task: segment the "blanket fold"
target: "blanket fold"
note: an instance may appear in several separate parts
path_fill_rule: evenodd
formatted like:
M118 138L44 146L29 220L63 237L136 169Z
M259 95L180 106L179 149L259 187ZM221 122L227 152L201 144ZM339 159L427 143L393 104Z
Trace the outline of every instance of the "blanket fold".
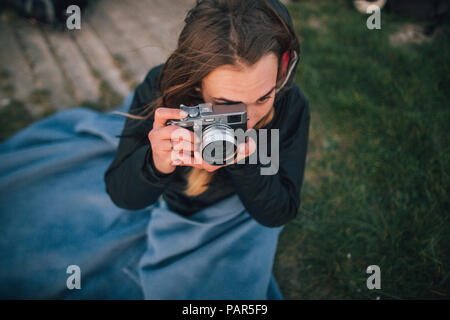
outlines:
M116 136L120 134L124 121L123 116L93 111L82 106L54 114L27 127L0 144L0 298L7 299L283 299L272 273L272 269L280 228L268 228L259 224L249 216L237 195L229 197L186 218L168 209L162 197L154 204L142 210L128 211L115 207L106 192L103 177L105 171L113 159L119 140ZM81 273L81 289L68 289L67 280L72 274L66 272L70 265L79 266ZM131 94L117 111L127 112L132 99Z

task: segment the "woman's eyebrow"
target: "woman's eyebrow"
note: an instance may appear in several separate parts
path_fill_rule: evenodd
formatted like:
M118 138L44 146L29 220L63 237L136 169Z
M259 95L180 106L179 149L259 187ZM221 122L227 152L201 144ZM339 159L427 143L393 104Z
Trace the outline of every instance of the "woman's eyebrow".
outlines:
M228 103L241 103L241 101L234 101L223 98L218 98L212 97L212 99L216 100L220 100L224 101ZM259 100L264 98L271 94L276 87L275 85L271 90L264 95L257 100Z

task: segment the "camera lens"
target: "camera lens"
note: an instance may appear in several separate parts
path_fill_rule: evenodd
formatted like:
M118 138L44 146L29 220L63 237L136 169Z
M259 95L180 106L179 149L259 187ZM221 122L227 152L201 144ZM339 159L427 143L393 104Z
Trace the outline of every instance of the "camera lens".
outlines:
M208 127L203 131L202 142L202 156L204 161L212 165L221 165L231 163L235 158L237 154L237 145L233 130L229 125L218 123Z

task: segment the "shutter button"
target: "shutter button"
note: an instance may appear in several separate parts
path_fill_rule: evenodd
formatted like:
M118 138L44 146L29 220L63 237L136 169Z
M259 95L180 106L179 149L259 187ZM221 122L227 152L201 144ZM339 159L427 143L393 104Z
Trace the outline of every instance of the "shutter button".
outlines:
M188 116L192 118L195 117L197 117L199 113L197 108L193 108L188 111Z

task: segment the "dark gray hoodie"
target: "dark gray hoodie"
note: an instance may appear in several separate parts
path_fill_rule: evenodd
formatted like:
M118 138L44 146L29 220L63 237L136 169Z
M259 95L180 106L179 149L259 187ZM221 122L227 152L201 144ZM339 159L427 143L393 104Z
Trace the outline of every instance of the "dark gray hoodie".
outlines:
M270 123L264 129L279 129L280 146L278 172L273 175L261 175L261 168L267 166L260 164L259 157L257 164L235 164L223 167L216 171L206 191L196 197L190 197L182 193L186 186L186 174L191 168L179 165L172 174L163 174L157 171L153 164L151 148L147 135L152 128L153 119L144 122L145 127L140 136L126 137L124 133L132 122L127 119L114 160L105 173L106 189L112 200L119 207L131 210L142 209L154 203L162 195L170 209L184 216L190 216L196 212L236 193L252 218L266 227L277 227L285 224L296 217L300 206L300 194L304 173L309 129L310 115L307 101L298 87L293 81L298 61L293 64L293 70L285 86L277 95L274 103L275 113ZM145 79L136 90L129 112L140 108L156 98L157 86L157 77L163 65L151 69ZM292 29L293 24L286 7L277 0L267 0Z

